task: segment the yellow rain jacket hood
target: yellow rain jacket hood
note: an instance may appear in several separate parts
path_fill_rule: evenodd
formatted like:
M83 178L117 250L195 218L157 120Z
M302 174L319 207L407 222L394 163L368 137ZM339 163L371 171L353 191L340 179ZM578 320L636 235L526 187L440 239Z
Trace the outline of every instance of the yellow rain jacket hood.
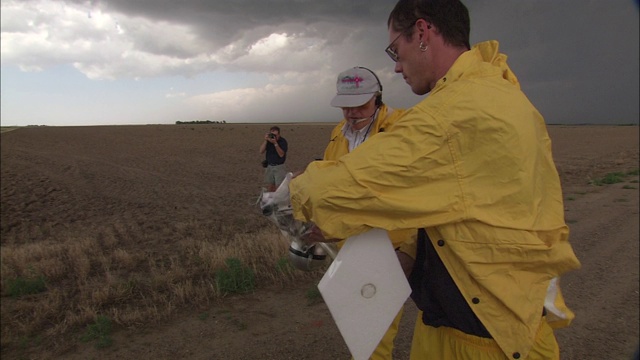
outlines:
M290 185L291 200L296 219L314 222L330 238L346 238L374 228L390 230L425 228L439 255L469 305L508 357L527 358L540 322L543 305L547 308L547 319L553 325L567 325L574 316L563 303L557 276L580 265L568 241L560 181L552 158L551 143L543 118L520 90L518 81L507 65L506 56L498 52L498 42L491 41L478 44L461 55L425 99L402 115L393 126L378 134L338 160L313 162ZM416 252L408 243L403 249L407 253Z

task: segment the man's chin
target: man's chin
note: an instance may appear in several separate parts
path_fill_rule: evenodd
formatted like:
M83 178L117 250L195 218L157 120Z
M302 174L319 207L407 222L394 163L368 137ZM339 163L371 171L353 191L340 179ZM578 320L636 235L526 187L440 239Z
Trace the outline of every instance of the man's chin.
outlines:
M432 89L420 87L418 86L410 85L412 92L417 95L421 96L426 94Z

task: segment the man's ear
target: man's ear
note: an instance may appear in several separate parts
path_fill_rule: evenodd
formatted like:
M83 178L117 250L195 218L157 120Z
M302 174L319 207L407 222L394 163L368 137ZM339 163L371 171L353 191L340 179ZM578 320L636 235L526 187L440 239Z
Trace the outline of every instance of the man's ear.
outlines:
M424 40L424 38L428 30L430 30L434 29L434 27L432 23L430 23L423 19L418 19L416 22L417 30L418 28L420 40Z

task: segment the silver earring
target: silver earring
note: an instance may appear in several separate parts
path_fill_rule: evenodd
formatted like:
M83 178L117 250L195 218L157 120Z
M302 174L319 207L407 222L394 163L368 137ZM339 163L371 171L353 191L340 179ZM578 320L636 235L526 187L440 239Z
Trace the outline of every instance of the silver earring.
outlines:
M419 49L423 52L427 50L428 46L429 45L426 45L421 41L419 45Z

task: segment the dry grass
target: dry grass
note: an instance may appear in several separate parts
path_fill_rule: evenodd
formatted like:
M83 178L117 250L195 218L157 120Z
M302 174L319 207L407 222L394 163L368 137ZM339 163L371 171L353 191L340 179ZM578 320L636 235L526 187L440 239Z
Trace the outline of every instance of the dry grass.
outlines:
M76 336L99 316L105 316L119 326L134 327L157 322L167 318L181 308L188 306L205 309L222 296L216 288L215 270L225 269L225 259L236 258L255 272L258 286L286 285L294 281L318 277L318 273L307 273L280 266L289 244L271 227L252 234L234 234L229 230L224 234L229 240L224 247L202 232L176 242L171 256L149 253L130 253L124 244L114 236L102 236L100 241L88 234L59 243L47 242L22 245L3 245L1 257L1 276L3 280L20 278L29 279L35 276L45 276L46 292L12 298L7 296L7 289L3 285L2 315L2 348L11 347L45 337L54 351L65 351L62 338Z

